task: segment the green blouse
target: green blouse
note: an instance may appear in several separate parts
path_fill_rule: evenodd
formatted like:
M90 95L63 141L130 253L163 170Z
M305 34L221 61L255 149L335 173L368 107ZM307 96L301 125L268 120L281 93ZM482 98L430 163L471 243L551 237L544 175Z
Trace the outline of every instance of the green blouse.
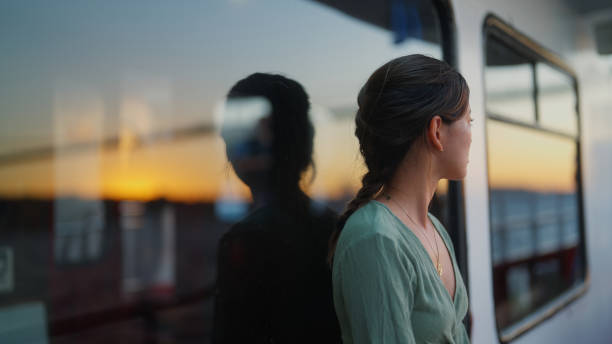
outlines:
M456 281L454 301L450 296L439 276L426 250L413 232L404 225L382 202L370 201L350 216L339 238L333 264L333 282L334 304L340 324L344 343L469 343L469 338L462 322L468 307L467 292L456 262L453 245L443 226L433 215L429 214L430 219L446 244L452 260Z

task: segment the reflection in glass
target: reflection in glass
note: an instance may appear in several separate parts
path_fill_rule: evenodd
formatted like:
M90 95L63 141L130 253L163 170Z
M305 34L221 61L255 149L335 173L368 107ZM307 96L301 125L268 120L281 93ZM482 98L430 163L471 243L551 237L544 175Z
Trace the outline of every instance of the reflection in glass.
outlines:
M12 292L14 287L14 275L13 256L13 252L11 248L2 246L0 248L0 293L5 293Z
M504 45L491 37L487 43L487 56L485 74L486 109L488 114L502 115L511 119L518 120L528 123L535 123L535 104L533 99L534 91L532 68L531 62L525 58L515 53Z
M76 264L94 261L101 258L103 242L104 222L104 205L100 198L100 148L102 136L101 128L104 116L103 103L97 94L83 85L70 85L66 82L62 88L57 90L54 99L54 124L53 128L54 146L54 191L57 196L54 202L54 259L57 264ZM80 144L89 144L89 154L75 159L71 148ZM78 197L79 193L83 194L87 197Z
M508 124L487 120L489 167L491 236L492 255L494 270L496 316L499 327L504 328L515 323L583 280L585 271L580 235L578 192L576 181L576 163L577 146L574 140Z
M122 251L122 293L126 299L134 298L138 293L149 294L155 297L172 296L175 290L175 213L173 204L161 202L149 202L123 201L119 204L120 216Z
M213 343L275 342L280 343L336 343L341 340L331 295L331 272L327 265L328 240L335 227L336 214L322 205L312 201L300 187L301 181L312 162L314 130L310 120L308 96L301 85L295 81L279 75L256 73L236 83L229 92L221 133L226 145L226 154L238 177L250 188L253 199L252 211L230 227L221 239L218 251L217 283L214 314Z
M48 336L45 316L46 312L45 305L41 302L30 302L22 304L6 307L0 314L0 331L4 343L35 343L46 344L50 341L47 340Z
M553 129L573 135L577 135L576 93L575 92L572 79L568 76L544 63L536 63L536 71L538 87L538 98L539 120L541 125L547 128Z
M299 80L311 95L311 118L315 133L312 156L317 168L306 170L301 187L313 202L340 212L357 187L363 171L353 131L357 92L372 70L394 57L416 52L442 58L438 13L429 1L410 1L396 8L381 2L305 1L205 1L176 6L165 1L150 1L145 8L137 3L94 1L67 4L36 1L36 6L18 2L0 4L5 20L0 21L0 32L11 39L1 40L2 56L0 76L5 86L0 94L0 231L1 248L11 253L13 288L0 288L0 314L10 314L6 307L35 301L43 304L49 339L59 343L97 343L158 341L207 343L212 336L218 246L221 238L247 214L251 214L255 195L228 164L225 144L215 124L216 105L223 101L230 86L255 71L277 72Z

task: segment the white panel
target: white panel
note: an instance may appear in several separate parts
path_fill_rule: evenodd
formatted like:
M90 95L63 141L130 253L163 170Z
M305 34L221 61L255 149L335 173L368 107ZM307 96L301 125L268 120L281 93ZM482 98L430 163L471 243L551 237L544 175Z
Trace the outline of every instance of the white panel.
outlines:
M2 343L11 344L21 344L25 343L32 344L44 344L48 343L46 312L43 302L34 302L32 303L26 303L8 307L0 308L0 336Z
M493 13L539 43L557 53L577 71L580 90L581 113L583 123L583 172L588 260L590 270L591 284L586 294L547 320L517 339L512 343L607 343L612 337L612 278L609 266L612 249L612 233L609 229L612 222L612 180L609 173L612 169L612 105L612 60L596 55L588 23L572 14L563 1L539 1L467 0L453 3L457 27L459 68L470 84L472 115L475 120L469 169L465 184L470 300L473 323L472 342L486 344L499 342L494 317L488 210L488 193L484 119L483 54L483 24L487 13Z

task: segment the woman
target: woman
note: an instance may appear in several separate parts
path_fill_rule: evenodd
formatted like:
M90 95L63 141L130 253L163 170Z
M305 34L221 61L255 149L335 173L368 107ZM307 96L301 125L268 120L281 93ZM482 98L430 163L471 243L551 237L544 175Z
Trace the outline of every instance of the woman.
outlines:
M344 343L470 343L462 322L468 307L467 293L456 263L451 240L440 222L427 211L440 178L456 180L465 178L471 137L471 122L468 87L463 77L444 62L421 55L409 55L392 60L374 72L359 92L355 131L368 172L362 178L362 186L341 217L337 230L332 238L330 255L333 259L333 275L334 303L340 324Z

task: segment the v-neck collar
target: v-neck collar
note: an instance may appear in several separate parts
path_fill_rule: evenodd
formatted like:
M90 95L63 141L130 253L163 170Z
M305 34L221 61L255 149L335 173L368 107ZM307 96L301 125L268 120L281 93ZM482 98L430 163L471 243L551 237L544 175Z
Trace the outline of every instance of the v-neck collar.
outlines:
M444 237L435 222L430 213L428 213L428 217L431 222L438 233L443 242L449 256L452 264L455 283L454 284L454 291L452 299L448 290L444 284L441 278L438 274L433 261L430 256L420 239L416 235L406 224L393 213L387 205L381 202L376 200L371 200L383 207L386 211L390 213L395 220L409 232L418 243L421 248L425 254L431 264L429 264L434 271L437 279L440 284L444 290L447 296L448 300L452 302L453 306L456 306L457 294L458 289L457 274L456 264L454 256L452 255Z

